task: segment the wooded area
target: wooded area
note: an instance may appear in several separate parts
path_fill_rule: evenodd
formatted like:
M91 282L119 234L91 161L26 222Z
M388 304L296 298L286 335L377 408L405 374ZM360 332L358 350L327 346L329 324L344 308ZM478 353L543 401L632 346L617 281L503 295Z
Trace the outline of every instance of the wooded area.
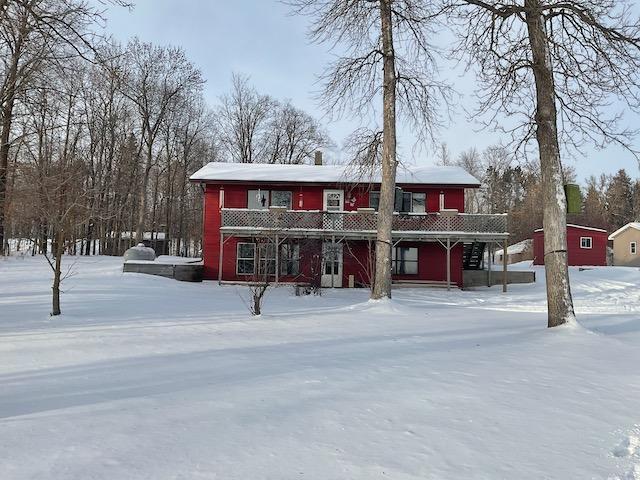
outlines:
M520 161L512 151L504 146L498 145L491 146L480 152L473 148L453 156L446 144L442 144L438 150L437 162L442 165L456 165L462 167L481 181L482 187L478 190L468 190L465 195L465 210L470 213L509 213L510 244L512 244L531 237L533 230L542 227L542 198L540 168L536 161ZM579 184L582 198L582 213L567 214L568 222L605 229L611 233L624 225L640 218L640 178L632 178L623 168L615 174L602 174L598 177L592 176L586 179L578 179L571 163L564 166L565 182Z
M4 253L22 246L9 238L35 240L40 254L60 248L72 254L119 254L142 238L168 239L165 253L197 256L201 234L201 192L188 183L188 176L208 161L299 163L309 160L316 149L331 145L316 119L291 104L257 92L247 77L233 75L232 90L210 106L203 97L204 78L180 47L155 46L135 38L124 46L92 33L96 23L102 20L99 12L76 0L61 2L28 0L5 2L0 30L0 49L3 58L0 96L3 100L0 193L1 226L0 240Z

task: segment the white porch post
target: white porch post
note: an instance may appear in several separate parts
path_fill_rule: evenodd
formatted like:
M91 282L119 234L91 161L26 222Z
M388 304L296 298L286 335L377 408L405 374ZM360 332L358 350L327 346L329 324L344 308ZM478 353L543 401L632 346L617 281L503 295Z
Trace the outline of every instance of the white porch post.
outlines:
M508 285L507 278L508 273L507 268L507 260L508 256L507 254L508 242L506 238L505 238L503 242L503 293L507 293L507 283Z
M275 285L277 288L279 281L279 259L280 261L279 252L279 237L277 233L275 236Z
M220 236L219 258L219 262L218 267L219 268L218 275L218 284L221 285L222 278L223 258L224 235L221 231Z
M451 287L451 257L450 253L451 251L450 238L447 238L446 249L446 257L447 279L447 290L450 291Z
M491 288L492 276L492 265L493 247L493 243L489 241L488 250L488 261L487 282L487 286Z
M332 235L331 252L330 258L331 262L331 288L334 288L334 274L337 255L336 256L335 243L335 235Z

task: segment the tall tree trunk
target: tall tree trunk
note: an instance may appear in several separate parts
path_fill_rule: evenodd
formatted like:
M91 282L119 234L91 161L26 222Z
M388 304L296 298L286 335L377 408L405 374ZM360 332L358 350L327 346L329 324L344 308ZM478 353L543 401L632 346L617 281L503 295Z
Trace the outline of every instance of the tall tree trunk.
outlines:
M136 232L136 242L138 243L143 242L144 238L145 224L146 213L148 202L147 196L149 180L152 164L153 152L151 143L149 143L147 147L147 155L146 162L143 174L141 189L139 200L139 207Z
M549 51L549 45L542 13L540 0L525 0L526 20L533 59L533 70L535 79L537 100L536 121L536 135L539 151L542 181L543 201L544 254L548 305L548 327L555 327L575 319L574 311L568 274L566 227L566 199L563 186L564 181L561 163L557 129L557 114L555 102L555 87Z
M54 278L52 288L52 315L56 316L61 314L60 303L61 266L61 262L64 245L63 238L65 237L61 229L55 232L55 239L53 248L55 257L54 270Z
M395 57L394 51L391 0L380 0L380 10L382 34L383 66L383 136L382 159L382 174L378 217L376 251L376 260L374 284L371 295L371 299L391 298L391 285L392 263L391 253L392 243L392 226L395 197L395 183L397 163L396 158L396 82Z
M1 122L0 143L0 250L4 253L5 244L8 240L5 236L5 219L7 192L7 181L10 144L10 135L13 117L13 111L15 99L15 86L17 79L17 69L18 55L14 55L15 59L10 68L8 81L7 98L1 112L2 118Z

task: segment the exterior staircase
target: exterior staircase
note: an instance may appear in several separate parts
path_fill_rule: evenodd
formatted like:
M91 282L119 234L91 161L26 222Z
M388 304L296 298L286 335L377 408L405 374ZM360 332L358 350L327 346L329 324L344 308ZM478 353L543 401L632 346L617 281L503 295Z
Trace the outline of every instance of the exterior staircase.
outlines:
M474 242L470 243L465 243L463 251L463 270L478 270L482 269L484 253L486 246L486 242Z

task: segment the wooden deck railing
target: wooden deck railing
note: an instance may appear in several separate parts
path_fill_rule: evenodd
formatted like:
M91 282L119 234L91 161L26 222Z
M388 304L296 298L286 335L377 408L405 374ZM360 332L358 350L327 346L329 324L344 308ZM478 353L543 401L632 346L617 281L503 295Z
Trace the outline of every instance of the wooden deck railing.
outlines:
M331 212L275 209L261 210L234 209L224 208L222 212L222 226L224 231L281 231L298 232L323 231L341 233L374 233L377 226L377 213L373 211ZM507 231L507 214L443 214L437 213L415 214L394 214L393 232L409 232L429 234L472 234L504 236Z

